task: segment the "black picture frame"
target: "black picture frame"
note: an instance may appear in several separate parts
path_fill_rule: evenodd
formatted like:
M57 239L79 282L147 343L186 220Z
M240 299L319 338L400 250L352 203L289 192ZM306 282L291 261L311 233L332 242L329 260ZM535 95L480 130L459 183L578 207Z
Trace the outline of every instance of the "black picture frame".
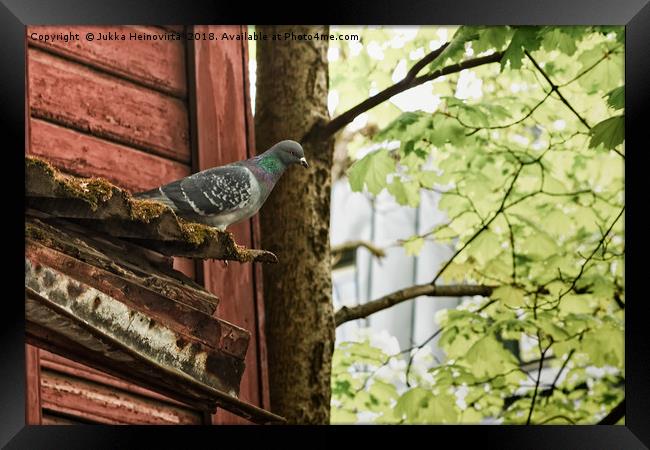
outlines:
M259 435L265 440L271 436L287 440L287 432L315 431L337 437L326 442L332 446L344 441L344 434L368 431L368 427L268 427L251 434L249 428L227 427L107 427L101 426L49 427L25 426L25 370L24 307L19 281L24 249L24 207L20 190L20 168L25 164L17 148L25 146L25 25L50 24L218 24L251 23L411 24L558 25L626 25L626 147L625 185L626 195L625 227L626 233L626 413L624 426L603 425L585 426L444 426L418 427L373 427L370 434L379 439L393 437L404 443L423 438L455 447L471 438L481 448L625 449L648 448L650 441L650 386L648 373L650 362L650 339L641 291L643 264L634 264L642 258L641 239L645 233L643 207L637 202L645 195L641 180L647 167L644 163L644 112L648 106L650 71L650 0L621 0L608 2L600 0L555 0L486 2L479 0L412 2L381 0L365 4L337 1L304 3L295 6L285 2L259 3L200 1L84 1L2 0L0 7L0 70L2 74L0 105L5 159L3 195L4 217L2 246L5 250L4 267L4 300L1 313L0 342L3 358L0 364L0 444L9 448L130 448L136 437L165 441L167 447L185 448L204 439L216 445L215 438L223 439L224 433L246 433L246 447Z

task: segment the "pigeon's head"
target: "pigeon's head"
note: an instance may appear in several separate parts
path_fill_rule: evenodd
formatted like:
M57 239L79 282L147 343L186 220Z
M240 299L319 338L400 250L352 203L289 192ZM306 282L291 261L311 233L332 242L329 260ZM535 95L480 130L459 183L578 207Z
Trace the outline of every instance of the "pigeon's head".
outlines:
M274 145L269 151L275 154L279 160L287 166L294 164L300 164L304 167L309 167L304 155L304 151L302 147L298 142L291 140L284 140Z

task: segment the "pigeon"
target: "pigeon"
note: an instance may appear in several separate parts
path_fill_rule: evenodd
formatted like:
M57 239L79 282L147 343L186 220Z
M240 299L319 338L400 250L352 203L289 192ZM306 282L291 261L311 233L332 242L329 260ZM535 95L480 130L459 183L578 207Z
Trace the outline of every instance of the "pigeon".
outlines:
M187 220L206 224L223 231L230 225L249 218L258 212L277 182L288 167L294 164L300 164L305 167L309 167L304 155L304 151L300 143L290 140L285 140L276 144L261 154L249 159L205 170L145 192L135 193L134 198L158 201L169 207L179 216Z

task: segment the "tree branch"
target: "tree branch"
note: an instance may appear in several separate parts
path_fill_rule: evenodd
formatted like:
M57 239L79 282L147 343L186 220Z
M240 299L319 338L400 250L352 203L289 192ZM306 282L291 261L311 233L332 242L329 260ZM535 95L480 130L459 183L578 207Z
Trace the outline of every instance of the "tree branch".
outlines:
M302 142L324 140L329 138L354 120L359 115L375 107L394 96L402 92L437 78L471 68L500 61L504 52L498 52L485 56L468 60L442 68L431 73L417 77L417 73L425 66L439 56L449 43L447 43L424 57L411 68L404 79L365 100L333 119L324 126L317 124L303 137Z
M598 422L597 425L612 425L616 424L619 420L625 416L625 398L614 407L610 413Z
M583 124L586 128L590 130L591 128L584 118L580 115L562 94L558 88L559 86L554 83L528 51L526 49L525 53L535 67L537 69L550 85L552 90L551 92L555 91L560 99L574 114Z
M543 370L544 360L547 352L551 346L551 343L544 349L542 349L540 333L539 335L539 331L537 335L538 339L538 344L540 352L539 367L538 365L537 378L535 384L533 395L529 412L526 423L526 425L530 425L535 406L536 400L538 393L540 383L542 368Z
M554 392L556 388L557 383L560 377L576 350L575 348L569 352L567 356L557 373L549 389L540 393L540 396L546 396L546 404L548 401Z
M441 297L456 297L480 295L483 296L489 296L495 287L482 285L447 285L437 286L430 284L423 284L409 287L392 293L380 298L358 306L350 307L341 307L335 314L335 322L337 326L350 321L366 317L377 312L403 302L420 296Z
M333 257L340 255L340 254L350 250L354 250L361 247L366 248L374 256L378 258L382 258L386 256L384 250L374 245L370 242L361 240L357 240L351 241L331 247L331 253Z

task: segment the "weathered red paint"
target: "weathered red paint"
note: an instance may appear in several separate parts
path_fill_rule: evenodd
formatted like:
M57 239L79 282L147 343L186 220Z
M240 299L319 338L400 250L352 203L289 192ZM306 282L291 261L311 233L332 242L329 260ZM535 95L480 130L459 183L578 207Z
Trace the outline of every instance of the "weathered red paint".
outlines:
M101 69L156 90L182 98L187 96L187 86L185 64L185 47L182 40L144 40L128 39L132 33L143 35L161 35L169 31L162 28L147 26L85 26L31 26L27 28L27 36L29 44L87 65ZM78 34L81 39L67 42L61 40L49 41L39 40L39 35L55 35L62 32ZM84 37L89 32L96 36L100 33L107 34L125 35L128 41L114 40L100 40L88 41Z
M145 150L186 163L190 161L187 106L184 101L140 86L121 79L33 48L28 48L30 94L30 105L32 117L43 119L99 137Z
M41 374L42 404L44 410L75 416L97 423L108 424L156 424L161 425L198 424L202 423L202 416L200 412L181 406L156 400L127 391L123 391L110 386L56 371L50 370L44 367Z
M40 350L32 345L26 344L25 348L26 364L26 415L25 420L27 425L38 425L42 423L42 418L40 384L41 373L39 361Z
M54 371L65 374L69 376L91 381L103 385L110 386L142 396L179 406L188 408L188 406L173 399L164 396L158 393L130 383L97 370L45 350L39 349L41 367L50 371Z
M175 161L101 139L42 120L31 119L31 155L45 158L56 166L69 173L81 176L97 176L105 178L117 185L133 192L144 191L184 177L191 173L190 166Z

